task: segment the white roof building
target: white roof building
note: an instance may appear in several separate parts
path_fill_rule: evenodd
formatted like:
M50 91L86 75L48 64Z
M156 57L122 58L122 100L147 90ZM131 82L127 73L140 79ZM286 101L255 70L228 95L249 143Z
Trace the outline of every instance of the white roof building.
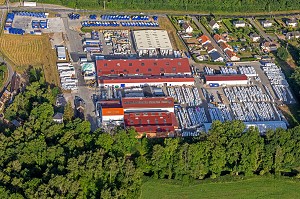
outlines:
M139 51L143 51L154 50L159 49L165 51L173 51L172 45L167 32L166 30L140 30L136 31L133 31L133 34L136 46L136 50Z

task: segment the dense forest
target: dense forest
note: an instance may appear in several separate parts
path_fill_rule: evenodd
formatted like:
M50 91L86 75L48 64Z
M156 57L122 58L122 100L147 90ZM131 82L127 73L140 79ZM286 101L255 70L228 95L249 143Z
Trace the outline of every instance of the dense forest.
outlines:
M166 0L39 0L39 2L64 5L70 7L76 8L93 9L103 9L105 4L106 9L111 9L120 10L124 9L139 10L181 10L185 11L224 12L257 12L280 11L295 10L300 9L300 2L297 0L230 0ZM18 0L14 0L12 1L18 2Z
M90 133L90 123L78 119L74 119L70 110L66 107L64 124L53 123L52 116L57 110L53 102L59 90L46 84L39 72L31 69L30 76L30 84L26 87L25 91L17 96L12 104L8 107L6 117L23 121L21 126L17 128L0 126L0 184L0 192L1 198L102 198L138 198L144 175L156 178L162 178L177 179L186 182L197 179L214 178L224 175L241 175L245 176L260 175L282 175L297 176L300 163L300 126L287 130L268 131L265 136L261 136L256 128L244 131L244 124L238 121L223 123L215 122L209 133L196 138L152 139L143 138L138 140L133 129L116 129L114 134L110 135L100 130Z

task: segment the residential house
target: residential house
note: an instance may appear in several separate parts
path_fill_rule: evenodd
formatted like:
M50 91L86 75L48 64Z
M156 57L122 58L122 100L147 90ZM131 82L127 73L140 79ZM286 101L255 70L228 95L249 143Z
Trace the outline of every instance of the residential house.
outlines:
M63 114L61 113L56 113L53 117L53 121L57 123L63 123Z
M204 46L206 49L208 53L210 53L214 51L217 51L211 43L209 43Z
M263 20L262 19L261 24L264 28L268 28L272 27L273 23L271 21L267 20Z
M224 42L220 42L219 44L223 51L225 52L226 50L233 51L232 47L228 44Z
M239 28L247 26L246 25L245 21L241 20L236 20L238 21L234 21L233 24L235 28Z
M203 34L203 35L197 38L198 41L203 45L208 44L206 43L211 43L211 42L208 36L207 36Z
M192 33L193 32L193 28L191 26L188 22L185 22L182 26L182 27L186 33Z
M226 42L225 38L224 38L218 34L216 34L213 36L214 38L217 42L218 43L222 42Z
M254 42L258 42L260 40L260 36L256 33L250 33L250 35L249 35L253 43Z
M213 30L217 30L221 27L220 26L215 20L211 20L209 23L209 25Z
M290 27L297 27L298 23L297 19L295 18L290 19L286 20L286 25Z
M209 53L209 55L211 59L211 61L216 62L224 62L224 58L220 55L221 54L216 51L212 51L214 52Z
M181 25L185 23L184 20L179 20L177 21L179 25Z
M264 52L269 52L276 51L278 47L276 43L270 42L265 42L263 43L262 43L261 47Z
M292 32L288 32L286 35L286 39L288 40L292 39L296 39L300 38L300 31L294 31Z
M225 52L228 57L230 60L231 61L240 61L240 59L237 55L237 54L232 51L228 50L225 51Z

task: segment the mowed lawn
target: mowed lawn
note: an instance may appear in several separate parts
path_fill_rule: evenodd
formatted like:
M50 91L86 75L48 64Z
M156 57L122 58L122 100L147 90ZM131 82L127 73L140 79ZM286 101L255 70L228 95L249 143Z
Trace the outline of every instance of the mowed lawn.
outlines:
M31 35L22 35L24 36L16 35L12 35L4 34L0 36L0 50L3 55L8 59L16 71L21 73L28 69L29 65L30 66L43 69L45 74L46 80L47 82L52 83L58 85L59 81L58 74L56 68L56 53L54 49L52 49L49 39L49 36L45 34L41 36Z
M204 181L204 183L195 185L187 186L172 184L172 181L158 180L150 180L144 183L142 187L141 199L252 199L256 198L265 199L300 199L300 181L294 181L287 179L276 179L265 177L258 177L245 180L231 182L227 182L209 183Z

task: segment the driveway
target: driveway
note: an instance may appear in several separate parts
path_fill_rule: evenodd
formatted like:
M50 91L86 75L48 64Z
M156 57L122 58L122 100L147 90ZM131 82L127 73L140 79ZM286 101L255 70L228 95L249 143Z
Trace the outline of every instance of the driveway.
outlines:
M277 41L277 38L273 36L271 36L265 33L265 31L258 25L256 21L255 22L252 18L248 18L249 21L251 25L255 27L259 32L260 35L267 41L272 41L270 40L275 41Z

